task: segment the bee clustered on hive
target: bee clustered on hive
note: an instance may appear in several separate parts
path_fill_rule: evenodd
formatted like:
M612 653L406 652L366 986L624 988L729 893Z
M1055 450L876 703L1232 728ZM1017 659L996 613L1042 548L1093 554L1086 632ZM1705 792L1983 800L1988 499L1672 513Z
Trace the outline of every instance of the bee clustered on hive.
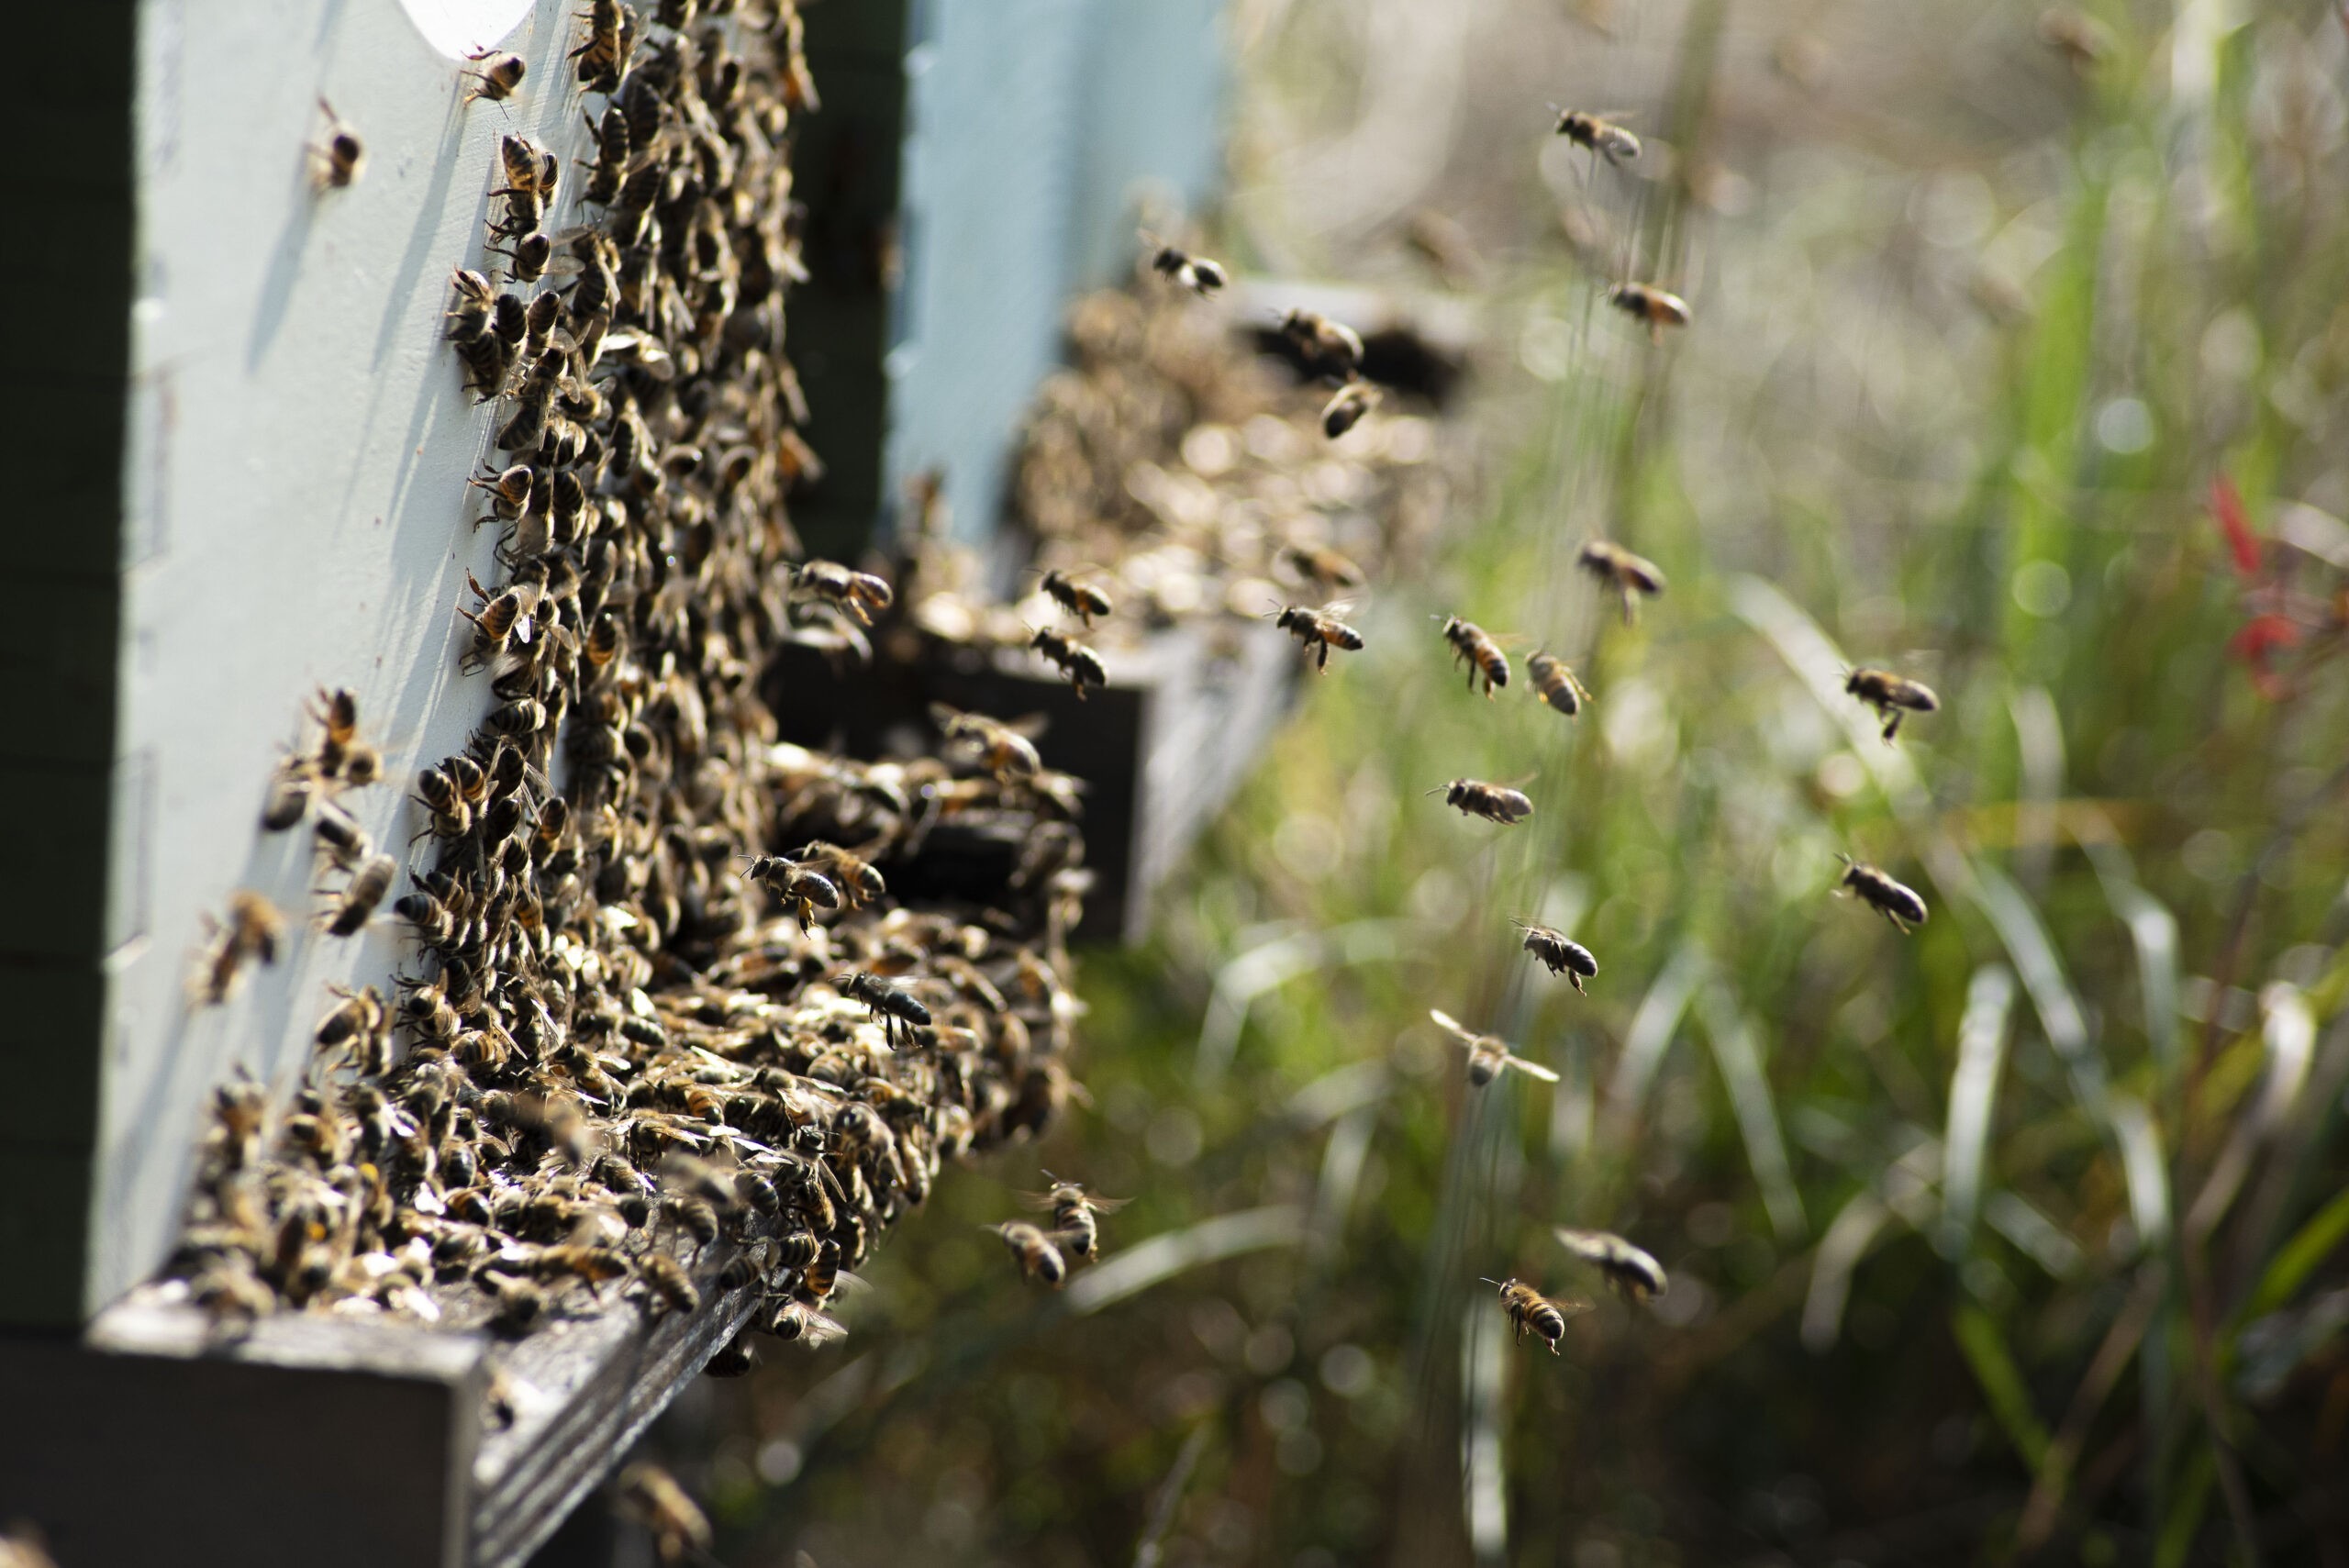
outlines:
M1144 278L1137 292L1105 290L1079 299L1068 317L1072 363L1045 381L1023 436L1012 491L1016 520L1035 539L1037 569L1058 572L1106 594L1119 613L1104 630L1111 642L1187 621L1261 617L1284 602L1340 600L1415 556L1441 520L1449 483L1429 417L1401 412L1364 423L1339 447L1322 434L1319 395L1244 345L1225 311L1163 281ZM1053 607L1042 592L1010 605L996 601L978 556L944 541L936 506L918 506L907 555L913 623L924 632L952 643L1016 648Z
M449 336L482 400L503 399L495 439L509 465L484 479L507 579L478 592L464 662L488 675L499 704L467 748L418 777L430 865L393 906L422 950L399 995L340 991L289 1108L246 1076L219 1088L180 1244L154 1291L202 1306L229 1328L282 1310L379 1315L521 1335L624 1295L649 1315L696 1308L708 1291L755 1291L751 1327L812 1343L839 1331L817 1309L897 1215L924 1199L943 1161L1043 1127L1072 1094L1066 939L1085 890L1072 783L1031 767L1032 752L949 742L948 755L863 764L779 742L757 685L776 645L838 606L811 601L785 498L814 460L795 430L806 411L783 349L785 288L799 267L787 153L792 118L812 100L796 14L665 5L640 30L629 8L596 0L577 60L580 80L607 97L584 197L602 217L564 239L573 265L551 267L537 239L555 205L561 162L521 137L505 139L498 224L511 280L562 273L526 299L461 270ZM283 830L324 808L323 770L295 757L273 783L263 825ZM994 876L918 904L938 853L966 859L973 840L1002 848ZM222 1000L241 960L276 956L247 919L227 928L211 965ZM356 698L335 693L332 723L356 729ZM862 599L886 600L887 585L848 573Z

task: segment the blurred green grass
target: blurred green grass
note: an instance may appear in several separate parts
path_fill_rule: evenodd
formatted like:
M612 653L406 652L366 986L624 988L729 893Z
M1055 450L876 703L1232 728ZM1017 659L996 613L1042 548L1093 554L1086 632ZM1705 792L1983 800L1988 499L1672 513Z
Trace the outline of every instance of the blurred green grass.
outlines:
M1660 352L1598 303L1597 278L1545 238L1517 173L1490 241L1509 261L1486 306L1502 353L1453 434L1483 460L1431 580L1381 585L1358 619L1370 647L1336 663L1163 904L1150 944L1084 961L1090 1113L985 1174L951 1179L881 1256L845 1351L784 1367L724 1412L710 1477L743 1562L804 1545L823 1562L1123 1562L1188 1434L1208 1429L1162 1546L1166 1562L2315 1562L2347 1535L2343 1085L2349 728L2335 568L2274 538L2291 506L2349 507L2342 22L2310 3L2221 26L2110 7L2117 55L2088 82L2041 71L1995 146L1939 143L1932 160L1798 116L1752 148L1755 58L1802 10L1698 5L1651 41L1675 177L1564 185L1692 299L1698 325ZM1136 1202L1105 1223L1111 1251L1273 1208L1246 1250L1169 1270L1098 1310L1024 1292L988 1236L1042 1165ZM1327 5L1253 6L1256 90L1305 128L1345 111L1316 61L1372 51ZM1547 1238L1557 1222L1617 1229L1659 1255L1675 1284L1656 1312L1614 1303ZM1559 1360L1508 1342L1483 1273L1597 1298ZM1841 661L1894 663L1943 695L1891 751L1837 689ZM1603 533L1655 558L1673 584L1631 629L1571 564L1580 539ZM1427 1007L1505 1034L1564 1079L1468 1089ZM1491 704L1461 689L1431 616L1450 612L1516 638L1520 682ZM1909 939L1832 890L1841 851L1875 861L1926 895L1933 917ZM1420 792L1460 775L1528 782L1538 815L1512 832L1466 821ZM1563 922L1602 964L1585 999L1517 951L1512 915ZM1524 693L1521 656L1539 643L1573 660L1597 701L1568 722ZM1265 231L1266 182L1243 185L1235 250L1311 259L1316 239ZM2239 574L2210 496L2224 475L2265 539L2254 577ZM2283 612L2306 623L2267 672L2229 653L2247 620ZM1996 61L2030 49L2034 13L2001 6L1967 35Z

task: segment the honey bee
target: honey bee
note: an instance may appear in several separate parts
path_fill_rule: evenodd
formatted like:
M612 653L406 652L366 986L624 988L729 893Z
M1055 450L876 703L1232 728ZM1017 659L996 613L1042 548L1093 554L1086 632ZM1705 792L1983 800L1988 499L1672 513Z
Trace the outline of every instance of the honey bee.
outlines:
M509 249L489 248L493 253L507 258L507 274L510 280L523 284L535 284L544 276L553 257L553 245L551 238L540 231L520 236ZM532 301L531 316L540 315L540 303L545 301L544 314L551 318L561 310L561 296L548 293ZM547 335L546 331L535 331L536 347L542 350Z
M573 1280L586 1284L600 1296L603 1284L629 1276L633 1270L628 1255L612 1246L569 1244L541 1248L529 1258L525 1265L532 1276L542 1282Z
M576 61L577 78L585 89L608 95L615 91L626 68L636 37L637 20L634 11L619 0L591 0L589 9L580 16L586 25L584 41L567 57Z
M1040 586L1064 612L1078 617L1089 631L1095 616L1108 617L1113 611L1112 600L1098 589L1074 581L1060 570L1052 569L1043 573Z
M398 870L396 860L387 854L376 854L362 862L351 873L337 895L337 903L325 928L328 936L348 937L362 929L387 892Z
M451 323L444 334L449 340L468 342L492 333L498 294L491 279L479 272L458 267L451 272L451 287L459 299L459 308L444 313L444 319Z
M659 1251L649 1253L637 1261L637 1275L656 1312L672 1311L689 1314L698 1309L702 1298L685 1266L673 1255Z
M766 886L796 919L803 932L813 929L815 909L838 909L843 903L840 888L829 878L784 856L753 856L744 874Z
M664 1565L676 1563L689 1554L706 1562L713 1538L708 1518L668 1472L647 1462L638 1462L623 1471L616 1486L616 1505L622 1515L645 1529L653 1538L657 1559Z
M419 891L403 896L393 903L394 912L415 926L418 940L428 947L447 947L452 942L460 928L457 917L431 893Z
M858 572L830 561L813 560L798 564L794 573L795 588L839 607L863 626L872 626L872 613L887 610L894 601L894 592L886 581L875 575Z
M347 688L320 689L316 695L312 715L322 727L322 738L313 756L318 772L330 778L341 771L346 751L355 742L359 719L357 696Z
M707 1247L715 1243L721 1233L722 1226L717 1207L706 1198L691 1195L673 1195L662 1199L660 1207L663 1214L676 1226L693 1237L698 1246Z
M529 1333L543 1316L549 1301L543 1290L529 1281L487 1269L476 1273L474 1278L495 1299L489 1325L494 1332L517 1337Z
M468 574L468 581L483 606L478 612L458 606L459 613L475 626L473 641L461 665L470 673L484 668L505 651L508 639L524 622L522 593L511 587L493 596Z
M1561 109L1553 132L1617 164L1640 157L1641 142L1632 132L1599 116L1586 111Z
M1317 611L1296 606L1281 606L1275 613L1276 628L1289 632L1316 657L1317 671L1326 671L1330 651L1333 647L1344 651L1359 651L1365 645L1360 633L1336 617L1335 612L1342 606L1331 606Z
M1884 725L1881 737L1887 745L1893 743L1907 711L1928 713L1937 711L1940 705L1936 694L1921 684L1880 669L1863 667L1850 671L1844 690L1876 709Z
M1041 1281L1056 1290L1064 1284L1067 1272L1065 1260L1052 1238L1035 1225L1019 1221L982 1227L997 1234L1009 1251L1024 1277L1032 1282Z
M828 1238L819 1242L815 1259L802 1269L797 1294L812 1305L821 1305L833 1295L840 1284L841 1252L839 1243Z
M1441 1009L1430 1009L1431 1018L1467 1050L1467 1070L1470 1082L1478 1088L1487 1085L1505 1070L1513 1069L1547 1083L1558 1083L1560 1075L1553 1070L1513 1054L1506 1043L1495 1036L1474 1033Z
M1455 651L1455 664L1465 662L1468 667L1468 689L1474 690L1480 674L1485 682L1485 695L1490 699L1495 687L1507 687L1509 678L1509 663L1497 643L1481 628L1454 616L1444 622L1442 634Z
M1680 296L1650 284L1630 282L1610 285L1606 294L1608 304L1649 326L1652 341L1660 345L1664 327L1685 328L1692 320L1689 307Z
M981 764L1002 778L1033 776L1042 771L1042 762L1032 741L1014 726L984 715L963 712L935 702L930 706L931 718L946 740L969 745L978 751Z
M1278 562L1298 576L1320 587L1325 594L1362 588L1365 581L1363 572L1353 561L1334 550L1287 544L1279 551Z
M328 120L326 142L310 150L318 165L313 177L317 189L345 189L355 183L363 172L365 159L364 144L355 131L337 115L322 95L317 103Z
M1584 980L1598 973L1594 956L1585 948L1553 929L1517 919L1513 923L1525 933L1522 948L1534 955L1553 975L1564 974L1578 993L1585 992Z
M1447 804L1471 816L1506 826L1519 823L1533 813L1532 802L1523 794L1511 788L1464 778L1457 779L1440 788Z
M835 844L817 840L802 847L788 858L796 863L824 868L852 909L886 895L886 884L882 873L866 860Z
M518 88L527 74L527 63L518 54L484 50L468 55L468 59L481 66L479 71L459 72L481 83L466 95L462 102L468 104L478 99L499 101L510 97Z
M509 133L501 137L499 152L507 184L491 194L497 195L524 194L551 202L559 184L560 159L527 137Z
M1591 698L1572 670L1564 662L1542 651L1538 651L1528 659L1528 671L1542 702L1565 716L1574 717Z
M1229 278L1220 264L1205 257L1196 257L1156 237L1146 229L1141 232L1144 244L1152 249L1151 267L1162 276L1203 296L1209 296L1226 285Z
M758 1364L757 1350L751 1340L750 1329L746 1328L707 1359L702 1369L705 1374L713 1377L738 1377L749 1374Z
M1052 1214L1054 1231L1052 1239L1070 1255L1081 1261L1093 1261L1098 1251L1098 1216L1113 1213L1131 1200L1104 1198L1088 1193L1082 1183L1053 1178L1048 1171L1044 1173L1053 1182L1048 1193L1025 1195L1024 1201L1030 1207Z
M1655 564L1606 540L1589 540L1583 545L1577 556L1577 565L1619 595L1623 624L1631 625L1636 617L1635 595L1653 597L1663 594L1667 584Z
M1292 308L1281 320L1278 330L1317 373L1333 373L1340 381L1352 381L1359 376L1365 351L1362 338L1353 328L1312 311Z
M529 509L537 489L538 476L536 470L528 464L518 464L486 475L476 475L468 480L468 485L488 492L491 501L491 518L510 522Z
M1891 922L1903 934L1909 934L1911 926L1926 923L1929 912L1921 896L1873 865L1853 860L1850 856L1839 856L1848 867L1838 886L1851 891Z
M623 622L616 611L605 610L599 614L589 630L583 651L592 669L599 673L608 666L618 655L625 639Z
M349 870L373 853L373 840L351 815L331 802L320 802L314 824L314 832L319 843L326 847L334 862Z
M807 1304L796 1301L785 1301L778 1306L766 1324L766 1331L782 1341L804 1343L812 1349L844 1337L848 1331L845 1327Z
M371 984L357 992L338 985L328 988L341 999L319 1022L313 1038L321 1051L347 1051L355 1069L363 1076L379 1076L390 1070L393 1015L380 991Z
M1516 1329L1520 1343L1529 1329L1540 1336L1553 1355L1558 1354L1567 1318L1590 1309L1590 1303L1575 1300L1554 1300L1542 1296L1535 1288L1518 1280L1495 1281L1480 1277L1482 1283L1497 1286L1504 1309Z
M303 820L317 792L317 779L307 759L286 757L273 773L261 820L265 831L287 831Z
M1553 1235L1571 1253L1598 1268L1612 1288L1628 1299L1643 1303L1666 1293L1669 1283L1664 1270L1652 1255L1620 1237L1609 1232L1557 1227Z
M908 992L863 970L850 972L841 984L842 995L866 1005L874 1018L881 1020L893 1046L901 1033L910 1034L912 1028L930 1026L933 1018L928 1008Z
M1319 417L1326 438L1334 440L1345 435L1382 401L1378 388L1356 380L1340 388L1324 406Z
M202 1003L217 1006L229 998L246 965L252 961L273 965L284 929L284 917L267 898L250 890L239 890L230 896L226 920L206 920L210 929L210 952L205 962L196 991Z
M1088 687L1106 687L1108 680L1106 668L1097 652L1085 644L1050 628L1033 630L1029 646L1058 667L1068 679L1079 699L1083 699Z

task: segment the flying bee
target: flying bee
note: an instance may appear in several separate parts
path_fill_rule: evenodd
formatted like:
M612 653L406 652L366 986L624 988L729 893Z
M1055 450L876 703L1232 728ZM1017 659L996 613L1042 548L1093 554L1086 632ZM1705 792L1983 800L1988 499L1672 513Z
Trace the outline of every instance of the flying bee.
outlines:
M311 715L321 726L323 735L313 755L319 772L329 777L340 773L345 751L355 740L359 720L357 697L347 688L321 689L317 693Z
M1115 1212L1131 1200L1104 1198L1088 1193L1082 1183L1052 1178L1052 1185L1047 1193L1023 1195L1023 1200L1031 1207L1051 1212L1053 1218L1054 1240L1070 1255L1083 1261L1092 1261L1098 1252L1098 1216Z
M1465 662L1468 667L1468 689L1474 690L1480 674L1484 680L1485 694L1489 701L1495 688L1508 686L1510 665L1497 641L1480 627L1454 616L1444 622L1442 634L1455 651L1455 664Z
M325 929L329 936L345 937L355 934L363 928L388 891L398 869L396 861L389 854L376 854L355 867L337 895L337 903Z
M1228 275L1220 264L1208 258L1195 256L1143 229L1140 236L1152 252L1150 264L1161 276L1204 297L1214 294L1228 284Z
M928 1008L907 991L866 971L852 971L841 984L843 995L867 1006L874 1017L880 1019L893 1045L901 1031L909 1035L913 1028L930 1026L933 1020Z
M1050 628L1033 630L1029 646L1060 669L1069 681L1081 701L1088 687L1106 687L1108 681L1106 667L1097 652L1085 644Z
M1891 922L1903 934L1909 934L1911 926L1925 924L1929 912L1921 896L1873 865L1853 860L1850 856L1839 856L1848 867L1838 886L1851 891Z
M1300 577L1320 587L1324 594L1362 588L1365 581L1362 569L1344 555L1331 549L1309 547L1292 543L1284 545L1278 554L1278 562Z
M788 857L793 862L824 868L852 908L886 895L886 884L882 873L866 860L837 845L817 840L802 847Z
M518 54L484 50L468 55L468 59L481 66L482 70L459 73L480 83L476 88L467 94L462 101L467 104L478 99L499 101L508 98L517 91L527 74L527 63Z
M331 802L319 802L313 825L316 837L337 864L349 871L374 852L373 840L350 814Z
M983 715L964 712L934 702L930 708L932 718L945 739L969 745L978 751L981 764L1002 778L1035 775L1042 771L1042 762L1033 743L1018 727Z
M1096 616L1106 617L1112 613L1113 604L1108 595L1091 585L1077 583L1057 568L1043 573L1040 586L1064 612L1079 617L1088 631Z
M1517 1056L1497 1037L1472 1032L1442 1010L1430 1009L1431 1018L1467 1050L1467 1071L1470 1083L1479 1088L1488 1084L1505 1070L1513 1069L1547 1083L1558 1083L1560 1074L1545 1066Z
M211 929L211 951L205 962L197 987L200 1001L217 1006L228 999L246 965L252 961L273 965L284 929L284 917L267 898L250 890L239 890L230 896L227 919L216 922L206 916L206 923Z
M345 189L355 183L363 172L365 159L364 144L355 131L338 116L322 95L317 101L328 122L326 141L310 149L318 164L313 177L318 189Z
M1463 778L1439 787L1447 804L1471 816L1506 826L1520 822L1533 812L1533 805L1526 795L1515 789L1479 781Z
M1585 992L1584 979L1596 976L1598 971L1594 956L1585 948L1553 929L1516 919L1512 922L1525 933L1522 946L1555 975L1564 974L1578 993Z
M616 1505L620 1512L651 1534L660 1563L674 1564L690 1553L696 1561L707 1561L713 1536L708 1518L668 1472L650 1462L639 1462L623 1472L616 1486Z
M1653 597L1663 594L1667 583L1658 568L1652 562L1606 540L1589 540L1583 545L1577 556L1577 565L1619 595L1623 624L1631 625L1636 617L1635 595Z
M1605 294L1609 304L1649 327L1653 342L1661 344L1664 327L1686 328L1692 318L1688 306L1680 296L1650 284L1630 282L1610 285Z
M577 78L585 89L608 95L618 87L636 39L637 20L634 11L619 0L592 0L588 10L578 15L586 25L584 40L567 57L576 61Z
M1592 699L1565 662L1543 651L1538 651L1528 659L1528 671L1541 701L1564 716L1574 717Z
M838 909L843 901L840 888L829 878L784 856L763 855L752 858L744 874L768 887L796 919L804 933L813 929L815 908Z
M1333 648L1349 651L1361 650L1364 644L1362 634L1337 618L1335 612L1343 606L1331 606L1317 611L1296 606L1280 606L1275 614L1276 628L1290 632L1316 658L1317 671L1326 671L1330 651Z
M1345 435L1379 404L1382 398L1379 389L1365 383L1355 380L1340 388L1324 406L1319 417L1326 438L1334 440Z
M784 1341L804 1343L812 1349L846 1336L848 1329L807 1304L796 1301L785 1301L777 1307L766 1325L766 1332Z
M1642 1303L1665 1294L1669 1286L1666 1273L1654 1257L1620 1237L1609 1232L1557 1227L1553 1235L1571 1253L1599 1269L1611 1287L1628 1299Z
M1365 350L1362 338L1353 328L1312 311L1292 308L1281 320L1278 330L1317 373L1333 373L1340 381L1352 381L1359 375Z
M1620 166L1623 161L1639 158L1642 143L1633 133L1606 118L1586 111L1561 109L1553 132Z
M873 613L888 609L894 601L894 593L888 582L875 575L858 572L830 561L810 560L794 568L794 588L837 606L851 616L861 625L871 627Z
M1937 711L1940 705L1936 694L1921 684L1880 669L1863 667L1850 671L1844 690L1874 708L1884 722L1882 737L1887 745L1893 743L1907 711L1928 713Z
M1052 1237L1031 1223L1011 1221L982 1227L1000 1236L1025 1278L1032 1282L1041 1281L1057 1290L1066 1282L1067 1262Z
M1590 1309L1589 1303L1577 1300L1555 1300L1543 1296L1535 1288L1518 1280L1495 1281L1480 1277L1482 1283L1497 1286L1504 1309L1517 1330L1517 1338L1520 1342L1530 1329L1540 1336L1553 1355L1557 1354L1567 1318Z

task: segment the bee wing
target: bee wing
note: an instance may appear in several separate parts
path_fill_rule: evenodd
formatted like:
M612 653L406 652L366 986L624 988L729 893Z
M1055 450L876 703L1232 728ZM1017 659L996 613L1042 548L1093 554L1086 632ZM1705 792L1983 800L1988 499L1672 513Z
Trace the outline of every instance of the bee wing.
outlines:
M802 1325L801 1342L812 1349L845 1337L850 1330L841 1323L811 1307L803 1307L800 1315ZM843 1281L850 1277L842 1274Z
M1554 1084L1560 1081L1559 1073L1546 1066L1528 1060L1511 1053L1503 1057L1505 1065L1544 1082Z
M1622 1245L1621 1239L1608 1232L1564 1227L1553 1228L1553 1234L1559 1242L1575 1256L1593 1262L1602 1262L1612 1256L1614 1246Z
M1433 1022L1464 1042L1472 1042L1477 1038L1450 1015L1439 1009L1431 1008L1429 1016Z
M1111 1198L1087 1195L1087 1205L1097 1214L1104 1215L1114 1213L1129 1206L1133 1200L1130 1198Z
M1014 719L1000 721L1003 728L1014 735L1031 741L1041 738L1048 728L1050 722L1049 717L1041 713L1031 713Z
M1320 607L1319 613L1324 616L1341 620L1355 610L1357 605L1352 600L1341 600L1326 604Z
M1034 1211L1050 1212L1055 1206L1052 1194L1022 1190L1017 1194L1022 1207ZM985 1228L1000 1233L999 1227L990 1225Z
M1564 1317L1570 1318L1593 1310L1595 1305L1588 1300L1577 1297L1550 1298L1550 1305L1560 1312Z

